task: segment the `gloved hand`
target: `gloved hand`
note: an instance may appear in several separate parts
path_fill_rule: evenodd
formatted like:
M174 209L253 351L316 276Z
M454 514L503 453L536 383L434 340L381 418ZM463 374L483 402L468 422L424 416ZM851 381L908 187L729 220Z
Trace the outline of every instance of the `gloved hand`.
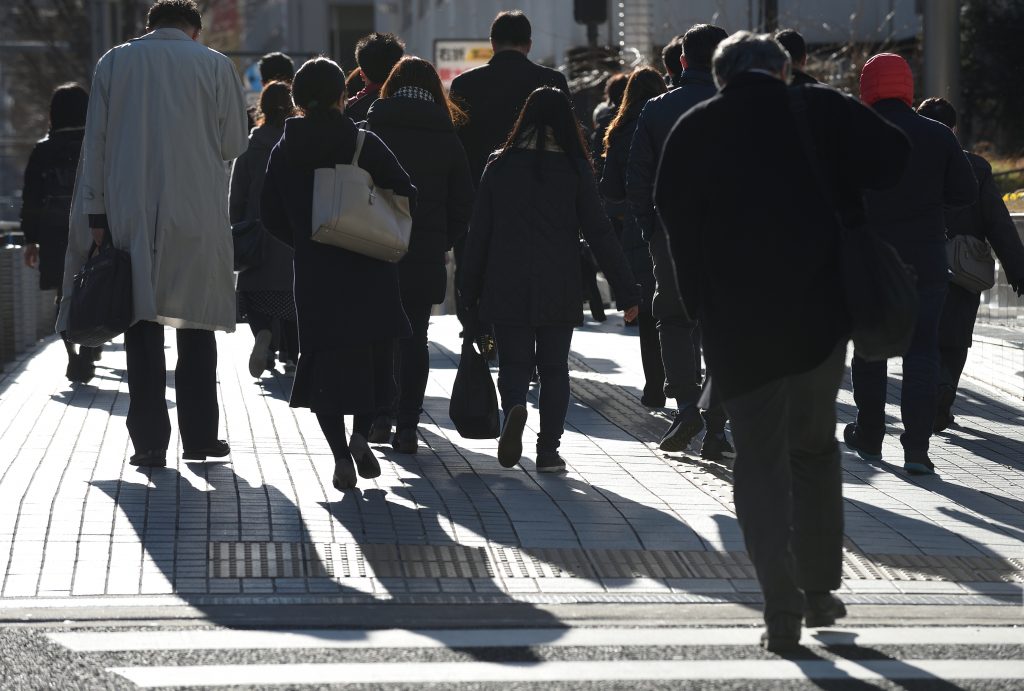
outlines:
M1010 281L1010 285L1018 297L1024 297L1024 279L1020 279L1015 281Z

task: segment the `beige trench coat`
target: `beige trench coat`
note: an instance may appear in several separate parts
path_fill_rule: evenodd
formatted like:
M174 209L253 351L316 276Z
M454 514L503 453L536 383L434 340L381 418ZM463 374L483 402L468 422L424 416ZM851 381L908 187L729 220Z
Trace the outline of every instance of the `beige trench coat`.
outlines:
M108 51L98 62L93 79L85 135L73 200L62 304L57 323L58 332L66 329L73 276L85 262L92 242L88 214L106 214L114 246L131 252L135 321L154 321L171 327L234 331L235 321L232 244L228 211L228 162L240 155L247 147L246 105L241 82L232 62L225 56L194 41L181 30L162 28Z

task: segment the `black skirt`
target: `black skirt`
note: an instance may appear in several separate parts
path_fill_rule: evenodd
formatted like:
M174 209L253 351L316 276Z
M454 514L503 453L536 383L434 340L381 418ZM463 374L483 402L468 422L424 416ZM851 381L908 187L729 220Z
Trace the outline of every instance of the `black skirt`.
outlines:
M373 343L345 345L334 349L300 353L297 363L290 404L294 408L308 408L317 413L344 415L371 413L375 411L375 375Z

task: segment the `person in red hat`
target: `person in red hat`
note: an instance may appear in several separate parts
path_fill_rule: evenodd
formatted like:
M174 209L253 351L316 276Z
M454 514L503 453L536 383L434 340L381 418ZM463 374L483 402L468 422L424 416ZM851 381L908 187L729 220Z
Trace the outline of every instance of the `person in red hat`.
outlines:
M901 437L904 453L904 469L913 474L932 474L935 470L928 453L937 402L940 360L938 343L939 323L948 286L945 240L944 207L965 207L975 202L978 189L972 168L950 129L918 114L912 109L914 82L910 65L899 55L884 52L866 61L860 77L861 99L908 136L913 149L899 183L887 189L868 191L865 198L867 226L895 247L904 261L917 272L919 305L912 343L903 358L901 413L905 430ZM885 435L884 409L886 400L887 362L868 362L855 355L852 364L854 397L858 410L857 422L847 425L843 435L847 446L866 461L882 460L882 442Z

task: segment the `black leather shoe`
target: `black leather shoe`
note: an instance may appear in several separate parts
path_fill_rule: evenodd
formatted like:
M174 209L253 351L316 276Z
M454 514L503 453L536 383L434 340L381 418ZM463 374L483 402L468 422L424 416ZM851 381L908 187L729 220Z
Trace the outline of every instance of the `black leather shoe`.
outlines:
M418 436L416 428L405 428L397 430L392 440L392 447L400 453L411 454L416 454L418 450Z
M149 450L151 451L139 452L131 456L129 461L130 465L138 467L147 467L151 468L166 467L166 450Z
M805 592L806 600L804 619L805 625L810 628L833 626L837 620L847 616L847 611L843 602L831 592Z
M765 650L775 653L791 653L800 649L800 639L802 631L801 622L802 617L795 614L777 614L767 621L766 631L761 635L761 645Z
M709 432L705 436L702 442L700 453L702 459L714 461L722 461L728 455L734 455L734 449L728 441L724 432L714 433Z
M657 409L665 407L666 399L663 395L649 395L645 393L641 398L641 404L648 408Z
M335 459L335 467L332 479L332 483L335 488L340 491L357 487L357 477L355 467L352 458L346 458L341 460Z
M880 439L876 442L864 439L856 423L849 423L844 430L844 441L847 447L852 451L858 454L862 460L873 462L877 462L882 460L882 440Z
M359 476L365 479L372 479L381 476L381 468L366 438L361 433L353 433L350 439L349 445L349 449L357 467Z
M935 474L935 467L933 463L926 452L911 452L905 451L905 457L904 468L909 474L916 475L931 475Z
M556 451L538 451L536 457L536 466L537 472L546 473L561 473L566 471L566 467L565 462Z
M522 457L522 437L527 417L527 409L522 405L514 405L508 414L499 440L497 456L499 463L504 467L509 468L514 467Z
M225 440L217 440L213 445L202 448L190 450L185 450L182 455L183 460L205 460L209 457L219 458L228 456L230 453L230 447Z
M705 426L699 410L695 405L690 405L677 412L671 425L659 443L659 448L664 451L675 452L685 451L695 436Z
M387 444L391 439L391 417L383 414L375 418L373 422L368 437L365 438L369 443L376 444Z

